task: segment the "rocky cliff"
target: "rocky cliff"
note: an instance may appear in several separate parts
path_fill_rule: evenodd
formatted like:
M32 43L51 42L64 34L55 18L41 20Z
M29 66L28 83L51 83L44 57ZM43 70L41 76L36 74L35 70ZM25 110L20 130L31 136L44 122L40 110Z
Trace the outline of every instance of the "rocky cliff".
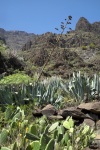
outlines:
M23 31L7 31L1 28L0 29L0 37L5 39L6 43L10 49L15 50L21 50L21 48L25 45L23 44L27 43L27 41L33 40L35 36L36 35L32 33L28 33Z
M96 34L100 34L100 22L95 22L91 24L86 18L82 17L78 20L78 21L76 25L75 31L76 30L77 31L82 30L80 31L91 32L95 32Z

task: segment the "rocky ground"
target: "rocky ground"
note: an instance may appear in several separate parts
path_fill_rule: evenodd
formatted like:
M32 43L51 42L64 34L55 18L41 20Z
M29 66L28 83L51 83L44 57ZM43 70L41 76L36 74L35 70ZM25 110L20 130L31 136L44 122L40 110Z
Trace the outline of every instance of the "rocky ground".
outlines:
M33 112L33 116L36 117L41 117L43 115L47 116L48 119L53 120L63 120L67 118L69 116L71 116L74 120L76 126L79 126L83 124L89 125L92 129L93 128L96 134L96 136L93 142L94 143L91 143L89 147L84 150L91 150L93 149L100 150L100 101L93 101L95 102L87 103L83 103L77 106L73 107L67 107L67 105L64 109L57 111L55 107L50 104L46 106L42 109L38 109Z

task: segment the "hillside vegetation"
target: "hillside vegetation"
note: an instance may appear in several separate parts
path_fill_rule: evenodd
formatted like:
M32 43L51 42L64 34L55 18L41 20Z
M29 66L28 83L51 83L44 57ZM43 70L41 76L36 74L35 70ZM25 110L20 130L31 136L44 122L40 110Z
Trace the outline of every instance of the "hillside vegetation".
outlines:
M41 68L42 68L47 60L48 58L48 62L45 67L42 74L43 77L48 77L54 75L59 75L64 78L66 78L74 72L72 71L77 71L81 70L83 72L85 71L91 75L94 71L95 72L99 73L100 67L100 22L96 22L92 24L90 24L88 20L83 17L81 17L77 23L76 26L75 30L71 30L66 34L62 34L61 38L60 34L54 34L49 32L41 35L28 34L28 33L17 31L11 31L9 32L2 29L0 31L0 36L5 40L6 44L9 48L11 53L15 55L21 59L26 65L24 66L24 70L28 75L32 76L36 73L40 73ZM13 51L11 50L12 48L12 41L13 43ZM58 43L57 43L56 39L57 41L59 38L60 37L60 39ZM16 52L19 48L21 50L17 52ZM54 49L52 53L52 51L53 47ZM15 69L19 69L17 68L15 67ZM4 46L3 49L5 49Z
M60 35L58 34L49 33L49 32L42 35L36 36L33 41L27 43L23 46L22 51L22 55L28 66L32 66L30 69L29 67L26 69L32 70L32 72L37 71L37 73L40 69L45 63L49 56L51 51L52 53L49 59L44 70L43 75L44 76L60 75L61 76L65 78L74 71L80 71L78 70L89 72L87 73L92 74L94 72L99 72L100 68L100 22L98 22L91 24L90 24L85 18L81 17L76 25L76 29L73 31L72 29L67 35L63 34L59 41L58 46L55 39L59 39ZM55 44L56 47L53 52L52 50Z

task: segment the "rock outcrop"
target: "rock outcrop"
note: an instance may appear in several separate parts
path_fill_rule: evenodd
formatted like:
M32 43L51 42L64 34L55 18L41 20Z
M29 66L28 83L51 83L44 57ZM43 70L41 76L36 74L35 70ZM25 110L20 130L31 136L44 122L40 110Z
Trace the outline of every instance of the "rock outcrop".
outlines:
M86 32L91 31L91 25L87 19L83 17L81 17L77 23L76 26L75 30L77 31L82 30L80 31L85 31Z
M7 31L1 28L0 29L0 37L5 39L7 45L10 49L15 50L21 50L22 48L28 41L33 40L34 40L35 34L31 33L29 33L22 31Z
M79 109L86 110L96 114L100 114L100 102L95 102L91 103L83 103L78 106Z
M100 22L94 22L92 25L92 30L98 34L100 35Z
M78 21L75 28L76 31L81 31L79 30L87 32L93 32L99 34L100 34L100 22L95 22L91 24L86 18L82 17L78 20Z
M56 115L57 113L55 107L50 104L48 104L48 105L44 107L41 111L42 114L47 116Z

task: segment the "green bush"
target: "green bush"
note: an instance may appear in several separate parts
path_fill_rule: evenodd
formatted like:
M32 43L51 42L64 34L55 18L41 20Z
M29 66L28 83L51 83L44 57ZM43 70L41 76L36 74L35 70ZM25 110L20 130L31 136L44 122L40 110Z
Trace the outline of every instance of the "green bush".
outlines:
M86 46L82 46L82 50L86 50L88 48Z
M14 84L27 83L30 81L31 81L31 79L28 75L21 73L18 73L14 74L7 76L0 80L0 84Z
M0 52L5 52L6 49L7 48L0 45Z
M90 43L89 47L92 49L96 49L94 48L96 47L94 43Z

